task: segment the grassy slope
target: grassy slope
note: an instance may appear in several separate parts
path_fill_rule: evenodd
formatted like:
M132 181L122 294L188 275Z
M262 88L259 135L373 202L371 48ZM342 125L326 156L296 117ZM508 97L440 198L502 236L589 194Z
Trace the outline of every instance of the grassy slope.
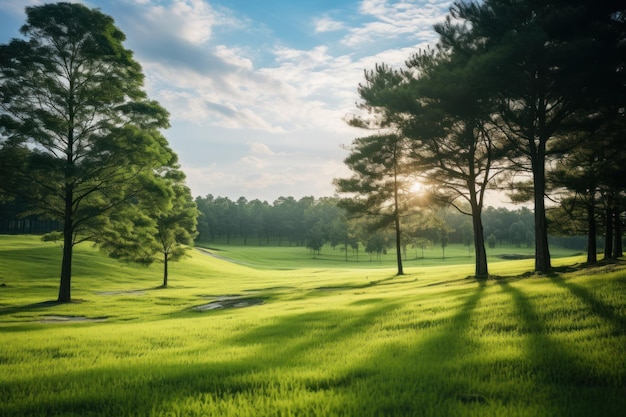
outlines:
M503 279L482 284L467 278L473 265L421 267L410 265L407 276L393 277L394 268L344 269L316 260L297 270L272 270L258 258L263 267L255 269L194 252L190 260L172 265L171 288L159 290L160 267L143 268L113 262L86 245L76 248L74 297L81 301L64 306L44 302L56 298L60 250L56 246L25 237L0 237L0 284L0 328L0 416L60 415L215 416L335 415L356 416L408 415L431 416L621 416L626 406L626 271L622 264L609 264L594 269L560 268L556 276ZM236 294L265 299L265 304L246 308L198 312L190 309L224 295ZM492 274L517 275L532 269L532 260L492 263ZM38 323L55 314L107 319L101 322ZM556 267L582 261L579 257L555 260ZM283 257L270 251L259 255Z

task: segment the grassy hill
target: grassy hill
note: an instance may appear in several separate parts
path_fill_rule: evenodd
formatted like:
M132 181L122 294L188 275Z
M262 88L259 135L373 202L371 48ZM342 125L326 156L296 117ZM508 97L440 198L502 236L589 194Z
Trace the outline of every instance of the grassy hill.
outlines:
M161 289L161 266L140 267L111 260L86 243L76 249L73 288L74 304L55 304L60 264L60 247L31 237L0 236L0 302L0 416L550 416L622 416L626 405L626 265L620 262L585 268L581 256L554 259L556 273L549 276L531 275L533 260L493 261L490 270L500 278L481 283L467 277L473 272L472 258L441 260L408 261L405 276L395 277L392 255L380 262L344 262L325 248L316 260L303 248L270 248L218 247L208 253L195 249L188 260L171 265L170 287Z

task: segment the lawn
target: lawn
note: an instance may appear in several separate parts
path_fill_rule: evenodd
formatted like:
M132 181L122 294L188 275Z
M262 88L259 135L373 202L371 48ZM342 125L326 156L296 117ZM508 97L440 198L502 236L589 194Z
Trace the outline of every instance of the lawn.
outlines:
M32 237L1 236L0 243L0 308L0 416L623 416L626 405L626 266L622 261L584 268L581 256L554 259L555 273L545 277L526 273L532 269L533 260L492 262L490 271L500 278L481 283L468 277L473 270L472 260L427 266L409 262L406 276L395 277L393 263L340 263L331 259L312 259L308 251L300 263L276 249L221 248L216 258L196 249L188 260L171 265L170 287L160 290L161 272L158 264L147 268L112 261L87 244L76 247L72 304L55 304L61 249Z
M314 267L327 266L337 268L366 269L394 268L396 264L396 250L391 250L379 256L375 254L371 255L367 253L361 248L358 253L349 248L347 255L342 246L332 247L326 244L318 255L303 247L291 246L266 246L244 245L230 245L222 243L213 243L199 242L197 247L222 258L259 269L300 269L304 267ZM446 247L445 251L438 245L430 245L424 248L414 248L408 247L402 258L404 266L411 267L463 265L474 263L474 248L458 244L453 244ZM489 263L501 262L512 258L534 258L534 247L507 245L498 245L494 248L487 248L488 259ZM554 258L573 257L581 252L552 246L550 255Z

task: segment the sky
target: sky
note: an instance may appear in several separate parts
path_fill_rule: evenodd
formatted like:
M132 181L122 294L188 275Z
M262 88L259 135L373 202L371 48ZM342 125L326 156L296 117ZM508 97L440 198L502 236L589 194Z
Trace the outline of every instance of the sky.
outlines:
M143 69L147 94L170 112L170 128L163 132L179 159L194 197L208 195L274 202L279 196L292 196L298 199L305 196L324 197L335 195L332 178L351 176L343 161L350 152L345 148L356 138L369 133L346 125L345 118L357 113L358 85L364 81L364 70L374 69L376 62L400 67L411 54L436 42L433 24L443 21L452 2L447 0L82 0L83 4L109 15L126 36L125 47L131 50ZM25 6L49 3L41 0L0 0L0 44L19 36L19 29L25 22Z

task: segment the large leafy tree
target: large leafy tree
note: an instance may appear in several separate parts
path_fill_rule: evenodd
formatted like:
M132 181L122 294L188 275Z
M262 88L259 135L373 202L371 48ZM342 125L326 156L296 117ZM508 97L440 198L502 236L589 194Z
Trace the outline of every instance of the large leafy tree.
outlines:
M408 116L404 129L406 135L414 139L414 158L425 171L425 176L435 186L441 201L472 217L475 256L475 275L485 279L488 275L488 269L482 220L485 193L499 171L497 165L503 154L504 148L490 122L492 110L487 87L475 69L467 63L476 50L478 42L465 32L461 33L450 29L449 20L446 25L436 27L442 36L437 53L416 54L407 62L411 71L405 72L410 81L406 84L416 100L405 112Z
M71 302L72 251L75 244L96 237L107 223L108 216L117 210L128 210L128 202L148 194L168 200L167 185L154 171L175 164L176 157L158 129L168 127L168 114L159 104L148 99L143 89L143 74L140 66L123 44L125 36L114 24L113 18L79 4L59 3L26 8L27 22L21 29L22 37L0 47L0 132L2 139L3 185L5 192L25 197L31 204L34 212L61 222L63 226L63 255L58 302Z
M564 1L534 1L486 0L482 2L456 2L452 8L457 28L470 27L474 37L481 40L481 52L476 54L470 64L478 66L492 85L493 97L498 104L498 125L515 149L514 161L518 169L527 171L532 179L532 194L535 216L535 271L548 272L551 268L550 254L548 245L545 198L546 192L546 175L550 160L566 151L559 142L567 132L566 126L571 118L581 118L582 113L590 118L598 117L601 103L613 100L615 96L611 91L620 88L620 64L615 61L619 47L623 49L623 26L623 5L609 1L593 2L586 0Z

